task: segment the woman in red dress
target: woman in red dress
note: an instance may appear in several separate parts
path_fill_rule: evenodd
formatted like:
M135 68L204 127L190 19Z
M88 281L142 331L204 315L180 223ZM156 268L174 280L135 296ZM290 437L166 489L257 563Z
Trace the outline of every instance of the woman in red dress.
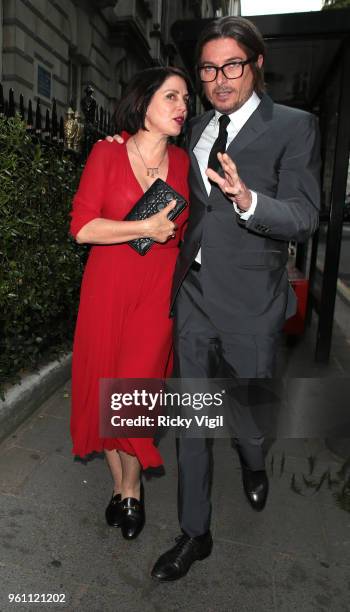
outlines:
M178 251L178 243L188 215L187 207L176 220L176 224L166 217L176 202L171 203L163 211L143 221L124 221L126 214L157 178L161 178L188 200L187 180L189 161L186 152L167 142L169 137L179 135L187 115L188 97L187 76L181 71L170 66L146 69L132 79L117 111L117 127L131 135L123 145L101 141L95 144L86 164L73 204L71 230L78 243L93 244L84 273L73 349L71 430L74 454L83 457L94 451L104 451L114 482L112 498L106 510L106 519L109 525L121 526L124 538L130 539L139 535L144 523L143 489L140 480L141 470L162 465L162 459L151 438L102 438L99 433L99 378L162 378L169 374L172 345L172 322L168 315L172 278ZM145 256L141 256L126 243L130 240L146 236L156 242Z

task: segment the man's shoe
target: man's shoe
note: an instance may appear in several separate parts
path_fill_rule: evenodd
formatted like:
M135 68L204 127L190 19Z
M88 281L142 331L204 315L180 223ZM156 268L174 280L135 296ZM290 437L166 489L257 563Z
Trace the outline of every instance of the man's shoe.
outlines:
M209 556L212 550L213 543L211 533L209 532L201 536L191 538L185 533L176 538L176 545L161 556L155 564L150 575L160 581L171 581L176 580L184 576L189 570L194 561L202 560Z
M144 491L142 483L141 486L140 500L130 497L126 498L122 500L123 516L121 527L123 537L128 540L136 538L143 529L145 522L144 497Z
M120 527L123 519L123 511L121 501L121 494L112 495L112 497L105 511L105 517L108 525L115 527Z
M244 491L249 502L253 509L260 512L265 506L268 495L269 488L269 484L266 472L265 470L254 471L242 465L242 478Z

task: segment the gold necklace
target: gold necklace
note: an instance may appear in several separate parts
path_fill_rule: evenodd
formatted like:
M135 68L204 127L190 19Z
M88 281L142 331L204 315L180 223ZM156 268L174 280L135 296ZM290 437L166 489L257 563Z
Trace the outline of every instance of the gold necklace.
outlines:
M167 148L161 160L158 165L158 167L148 167L145 162L143 157L137 144L135 137L133 137L133 141L135 145L137 151L145 168L147 172L147 176L151 176L149 177L154 178L159 174L159 169L164 160L167 153Z

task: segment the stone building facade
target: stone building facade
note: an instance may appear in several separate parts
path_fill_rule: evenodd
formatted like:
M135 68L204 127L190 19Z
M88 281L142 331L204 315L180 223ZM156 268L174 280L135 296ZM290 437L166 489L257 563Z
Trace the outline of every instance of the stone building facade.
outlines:
M16 99L22 92L25 102L30 98L34 101L39 98L43 109L50 107L52 98L56 99L58 113L62 114L72 100L74 107L78 108L86 86L92 84L98 105L112 111L130 77L137 71L152 65L163 64L182 65L171 38L170 27L176 20L210 17L227 13L229 2L225 0L8 0L0 0L1 27L0 32L0 78L6 95L11 86L14 90Z

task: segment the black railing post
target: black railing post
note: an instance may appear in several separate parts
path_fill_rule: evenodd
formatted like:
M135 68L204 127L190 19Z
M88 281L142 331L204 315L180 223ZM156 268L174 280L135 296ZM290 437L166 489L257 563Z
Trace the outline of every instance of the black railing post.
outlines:
M23 122L25 121L25 117L24 102L24 98L22 94L20 94L19 109L20 116Z
M28 104L27 123L27 129L29 133L32 133L33 129L33 117L32 102L30 98Z
M64 146L64 125L63 118L61 115L59 123L59 141L60 145Z
M85 89L85 95L81 102L81 108L83 112L84 118L84 135L83 156L85 159L88 155L95 139L95 128L96 114L98 110L96 100L94 96L94 90L90 84Z
M42 120L40 103L40 99L38 97L37 103L35 117L35 132L36 136L40 139L41 138L42 128Z
M53 143L56 143L58 138L57 134L58 130L57 111L56 106L56 101L57 100L53 99L52 110L51 132L51 138Z
M16 112L15 109L14 92L13 88L10 88L9 93L9 97L8 112L7 116L10 117L14 117Z
M51 140L50 139L50 116L49 109L46 109L45 122L45 126L43 134L44 139L47 141Z
M329 359L332 337L334 314L342 236L343 217L349 161L350 129L349 115L350 101L350 83L349 79L350 67L350 42L347 38L343 43L344 47L339 54L342 59L342 70L340 82L340 92L338 110L336 145L334 161L331 195L330 213L327 236L321 298L319 312L319 320L315 358L317 362L327 363Z
M4 98L3 91L3 87L1 83L0 84L0 116L4 116L5 110Z

